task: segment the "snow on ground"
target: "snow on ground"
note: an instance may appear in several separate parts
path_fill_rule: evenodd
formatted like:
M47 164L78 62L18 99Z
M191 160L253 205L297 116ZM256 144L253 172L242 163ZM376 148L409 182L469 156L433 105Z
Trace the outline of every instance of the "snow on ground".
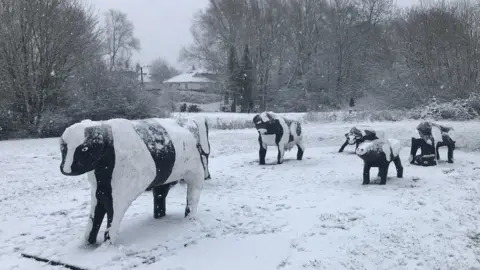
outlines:
M57 139L5 141L0 143L0 165L2 169L0 193L0 260L2 269L64 269L20 257L22 252L58 260L88 269L163 269L167 270L270 269L480 269L480 235L478 219L480 212L479 186L480 154L460 149L455 152L456 164L441 163L435 167L419 167L408 164L409 148L403 148L400 154L405 170L403 179L396 179L392 163L386 185L362 186L362 162L348 146L343 154L337 152L352 124L307 124L305 128L306 150L303 161L295 161L296 149L286 153L285 164L275 165L276 152L272 146L267 151L267 165L259 167L256 131L252 129L212 131L210 138L212 151L210 169L213 180L207 181L203 191L196 221L189 221L183 218L187 188L180 184L172 189L167 199L167 216L159 220L154 220L151 194L146 192L132 204L121 225L117 246L85 247L81 242L89 208L89 186L85 176L67 177L59 173L60 153ZM398 139L406 146L418 122L398 122L394 123L371 123L357 124L358 128L384 129L388 137ZM465 130L476 123L457 124L460 130ZM374 181L377 169L372 169L371 176ZM101 241L105 224L98 236ZM442 149L442 155L446 158L446 149Z

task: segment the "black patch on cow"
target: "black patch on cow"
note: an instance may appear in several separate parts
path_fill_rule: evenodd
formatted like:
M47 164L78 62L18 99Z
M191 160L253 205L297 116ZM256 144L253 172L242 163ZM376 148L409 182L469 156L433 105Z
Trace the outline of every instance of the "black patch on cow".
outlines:
M297 136L300 136L302 131L301 124L300 122L297 122L296 131Z
M176 154L172 140L165 128L155 121L145 120L133 120L135 130L147 147L154 161L156 168L156 175L154 179L147 188L148 191L153 187L163 185L167 180L171 174L176 160Z

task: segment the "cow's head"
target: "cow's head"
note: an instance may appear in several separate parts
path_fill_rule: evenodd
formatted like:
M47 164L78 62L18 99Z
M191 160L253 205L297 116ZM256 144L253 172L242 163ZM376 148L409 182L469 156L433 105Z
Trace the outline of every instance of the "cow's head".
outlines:
M109 132L109 126L87 120L73 125L67 128L62 135L60 139L60 145L62 160L60 167L61 174L72 176L79 175L94 170L100 160L102 159L106 144L111 143L112 139L111 132Z
M254 117L253 120L255 127L260 134L275 134L277 129L278 129L279 121L275 114L272 112L262 112Z
M348 132L350 133L346 133L345 136L349 145L354 145L357 141L358 140L362 138L363 136L360 130L359 130L355 127L354 127Z

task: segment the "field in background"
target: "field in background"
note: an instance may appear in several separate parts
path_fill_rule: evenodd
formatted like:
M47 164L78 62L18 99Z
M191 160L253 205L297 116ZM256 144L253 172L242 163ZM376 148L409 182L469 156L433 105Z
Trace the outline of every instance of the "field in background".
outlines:
M339 147L344 139L344 134L348 132L351 127L355 126L358 128L371 128L377 131L383 131L388 137L397 139L401 141L403 146L409 146L411 141L411 137L419 137L416 128L421 120L406 119L405 114L397 113L393 111L388 112L375 112L371 113L363 112L353 112L351 113L339 111L337 112L297 113L278 113L288 118L301 121L305 132L305 136L308 144L319 146L331 145L336 143ZM249 137L233 135L243 133L256 134L253 123L254 113L199 113L205 116L211 128L222 130L221 133L230 134L237 140L243 140ZM456 147L465 151L480 151L480 140L476 134L480 134L480 123L477 119L468 121L435 121L443 125L450 126L454 128L450 133L453 139L456 140ZM183 118L194 114L192 113L173 113L170 117L177 118ZM245 146L256 150L256 140ZM434 129L434 136L438 141L441 137L438 130ZM390 120L392 115L395 115L394 120Z

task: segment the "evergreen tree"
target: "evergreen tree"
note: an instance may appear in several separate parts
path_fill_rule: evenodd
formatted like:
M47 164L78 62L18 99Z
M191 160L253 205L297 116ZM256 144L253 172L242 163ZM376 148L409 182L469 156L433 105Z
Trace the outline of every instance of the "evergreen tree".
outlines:
M253 102L253 64L251 59L249 50L248 45L245 45L244 53L242 58L241 71L241 111L244 112L251 110L250 106Z
M226 101L230 98L232 99L231 110L232 112L236 112L236 107L239 99L240 91L240 87L241 85L239 79L240 79L239 72L240 71L235 47L232 44L229 51L227 67L228 69L228 83L227 81L228 88L226 92Z

